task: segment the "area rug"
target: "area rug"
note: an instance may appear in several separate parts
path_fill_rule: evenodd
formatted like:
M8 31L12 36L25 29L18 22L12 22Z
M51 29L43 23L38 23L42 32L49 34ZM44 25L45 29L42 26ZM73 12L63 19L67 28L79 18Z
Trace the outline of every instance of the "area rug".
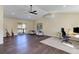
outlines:
M73 45L69 43L61 42L62 41L57 38L52 37L41 41L40 42L42 43L49 46L62 50L71 54L79 54L79 49L75 49L77 48Z

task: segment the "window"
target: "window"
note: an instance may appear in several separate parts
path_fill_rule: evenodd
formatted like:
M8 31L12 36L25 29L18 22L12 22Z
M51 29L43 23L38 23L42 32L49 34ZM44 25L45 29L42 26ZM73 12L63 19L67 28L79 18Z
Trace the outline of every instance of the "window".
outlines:
M25 33L26 31L26 24L22 23L18 23L17 30L18 28L18 33Z

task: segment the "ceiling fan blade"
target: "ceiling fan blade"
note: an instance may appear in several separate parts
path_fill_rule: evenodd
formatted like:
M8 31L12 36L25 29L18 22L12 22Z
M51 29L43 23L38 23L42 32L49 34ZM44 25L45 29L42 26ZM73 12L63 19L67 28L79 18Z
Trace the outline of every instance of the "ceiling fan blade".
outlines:
M36 12L38 11L34 11L32 12Z
M29 12L32 13L37 14L37 13L33 11L34 12Z
M36 13L32 13L36 15L38 14Z
M35 12L31 12L29 13L33 13Z
M29 13L37 15L36 11L37 13L36 9L34 12L32 9L32 5L30 5L30 12Z

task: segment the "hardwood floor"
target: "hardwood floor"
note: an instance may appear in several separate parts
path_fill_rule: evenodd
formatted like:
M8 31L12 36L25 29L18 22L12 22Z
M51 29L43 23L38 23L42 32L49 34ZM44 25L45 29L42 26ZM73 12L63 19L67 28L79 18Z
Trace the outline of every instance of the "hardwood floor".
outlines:
M31 35L18 35L18 36L6 38L4 38L4 44L2 45L0 45L0 54L66 54L68 53L61 50L54 48L48 46L41 43L40 42L40 41L50 37L46 36L43 36Z

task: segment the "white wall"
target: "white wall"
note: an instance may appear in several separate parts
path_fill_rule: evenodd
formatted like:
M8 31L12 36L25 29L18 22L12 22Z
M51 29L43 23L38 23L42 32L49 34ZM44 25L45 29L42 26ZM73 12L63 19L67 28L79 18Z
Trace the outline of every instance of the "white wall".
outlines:
M68 30L70 30L69 33L73 33L73 27L77 27L78 26L79 28L79 13L56 13L54 18L43 18L45 17L35 20L24 20L9 18L5 18L4 21L5 26L3 27L7 27L8 31L11 32L11 28L13 28L15 35L17 32L17 23L20 22L26 23L27 29L26 29L28 33L29 31L30 30L35 29L36 31L37 23L42 23L43 25L43 31L45 35L53 36L57 34L57 32L60 32L62 26L63 27L64 27L66 32L68 32Z
M13 31L15 34L16 36L17 32L17 29L18 23L25 23L26 25L26 33L28 33L31 29L32 31L34 24L33 26L33 21L31 20L25 20L13 18L5 17L4 20L4 38L5 36L5 29L6 27L11 36L11 29L13 29Z
M45 35L47 35L52 36L57 34L57 32L60 32L62 26L63 27L64 27L66 32L68 32L68 30L70 30L69 33L73 33L73 27L77 27L78 26L79 28L79 13L56 13L54 18L50 19L52 18L42 18L35 21L36 25L35 23L35 28L37 23L43 23L43 30Z
M0 6L0 44L3 44L3 6Z

